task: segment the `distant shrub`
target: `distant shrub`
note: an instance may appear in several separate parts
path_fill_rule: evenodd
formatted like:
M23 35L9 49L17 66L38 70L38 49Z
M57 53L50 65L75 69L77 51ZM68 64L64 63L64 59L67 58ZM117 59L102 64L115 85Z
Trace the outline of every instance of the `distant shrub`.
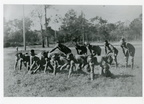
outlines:
M12 47L23 46L23 44L21 43L15 43L17 42L13 43L6 42L5 44L4 42L4 47Z

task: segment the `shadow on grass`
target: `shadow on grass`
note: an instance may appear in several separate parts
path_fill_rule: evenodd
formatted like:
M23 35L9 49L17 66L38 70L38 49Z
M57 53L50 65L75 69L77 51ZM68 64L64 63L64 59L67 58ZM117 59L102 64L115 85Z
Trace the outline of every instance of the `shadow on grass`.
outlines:
M80 70L78 71L73 71L71 74L78 76L83 75L88 75L88 73L84 72L86 71ZM60 70L62 71L58 70L55 72L58 74L68 74L69 72L69 70ZM54 71L50 70L45 72L48 74L49 73L54 73L52 72ZM39 72L39 73L43 73L41 72L43 71Z
M104 77L98 74L94 74L94 80L99 78L102 77Z
M68 73L68 70L60 70L62 71L58 70L57 73L63 74Z
M100 78L104 77L107 78L115 79L120 78L125 78L134 77L134 75L124 74L126 75L115 75L111 73L111 75L110 76L106 76L97 74L94 74L94 80Z
M124 66L126 65L119 65L119 69L120 68L131 68L131 65L129 65L126 67ZM136 65L134 65L134 68L140 68L140 66Z
M88 73L82 70L80 70L72 72L75 74L79 74L88 75Z
M98 74L94 74L94 81L96 79L105 77L106 78L113 78L113 75L110 76L106 76Z
M127 67L124 65L120 65L117 67L124 68L131 68L131 65L128 65Z
M119 78L123 78L134 77L134 75L124 74L126 75L113 75L110 77L114 79Z

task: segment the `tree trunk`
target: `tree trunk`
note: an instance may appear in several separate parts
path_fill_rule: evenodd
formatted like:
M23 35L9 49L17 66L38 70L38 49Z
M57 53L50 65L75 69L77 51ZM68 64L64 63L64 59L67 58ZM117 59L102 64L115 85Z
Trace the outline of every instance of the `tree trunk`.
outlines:
M47 11L46 4L44 8L45 10L45 26L47 37L47 47L49 47L49 43L47 31L48 31L47 28L48 25L47 20L47 12L46 14Z
M49 47L49 40L47 36L47 47Z
M44 36L42 28L42 23L41 25L41 29L42 41L42 48L46 47L45 46L44 40Z
M42 48L46 47L45 46L44 38L43 36L42 43Z

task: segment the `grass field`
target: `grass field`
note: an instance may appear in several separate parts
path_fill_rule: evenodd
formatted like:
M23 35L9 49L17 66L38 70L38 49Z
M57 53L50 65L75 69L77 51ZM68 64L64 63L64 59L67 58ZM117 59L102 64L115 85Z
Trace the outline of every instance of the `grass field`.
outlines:
M68 72L66 71L59 73L55 76L50 73L44 74L43 72L39 72L36 74L31 75L27 73L25 66L21 71L18 70L14 71L14 61L15 49L11 48L4 48L4 96L7 97L138 97L142 96L142 44L137 44L139 45L135 45L136 49L135 60L135 65L133 70L130 68L125 69L124 66L124 57L122 53L122 51L118 45L117 47L119 50L118 60L119 66L116 70L114 66L110 67L110 71L114 74L114 78L109 78L103 77L98 75L99 70L95 67L95 74L94 81L90 81L89 79L89 75L82 73L73 73L73 74L69 79L67 78L68 74ZM36 53L43 49L33 48L36 49ZM73 53L77 52L73 48L72 47ZM47 48L45 48L45 50L50 50Z

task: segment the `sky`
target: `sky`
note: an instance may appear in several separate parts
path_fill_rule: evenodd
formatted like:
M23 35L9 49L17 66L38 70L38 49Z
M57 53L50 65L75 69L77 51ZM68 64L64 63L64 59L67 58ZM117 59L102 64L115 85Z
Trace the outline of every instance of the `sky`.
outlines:
M56 19L56 14L60 15L60 17L64 17L65 14L68 10L73 9L77 12L78 16L81 12L81 11L85 14L85 18L88 19L92 18L96 16L100 16L104 19L105 19L110 23L117 23L115 22L120 21L124 22L127 21L131 22L131 21L139 16L142 12L142 6L138 5L53 5L52 8L47 11L48 16L51 16L52 18L50 25L52 28L57 30L59 28L60 24L55 24L54 21L55 17ZM8 4L4 5L4 19L5 17L6 21L8 20L17 19L21 19L23 15L23 5L11 5L13 4L7 5ZM24 5L24 9L25 17L31 17L31 11L38 7L35 5ZM40 29L40 26L37 20L36 22L35 20L34 24L33 29Z

